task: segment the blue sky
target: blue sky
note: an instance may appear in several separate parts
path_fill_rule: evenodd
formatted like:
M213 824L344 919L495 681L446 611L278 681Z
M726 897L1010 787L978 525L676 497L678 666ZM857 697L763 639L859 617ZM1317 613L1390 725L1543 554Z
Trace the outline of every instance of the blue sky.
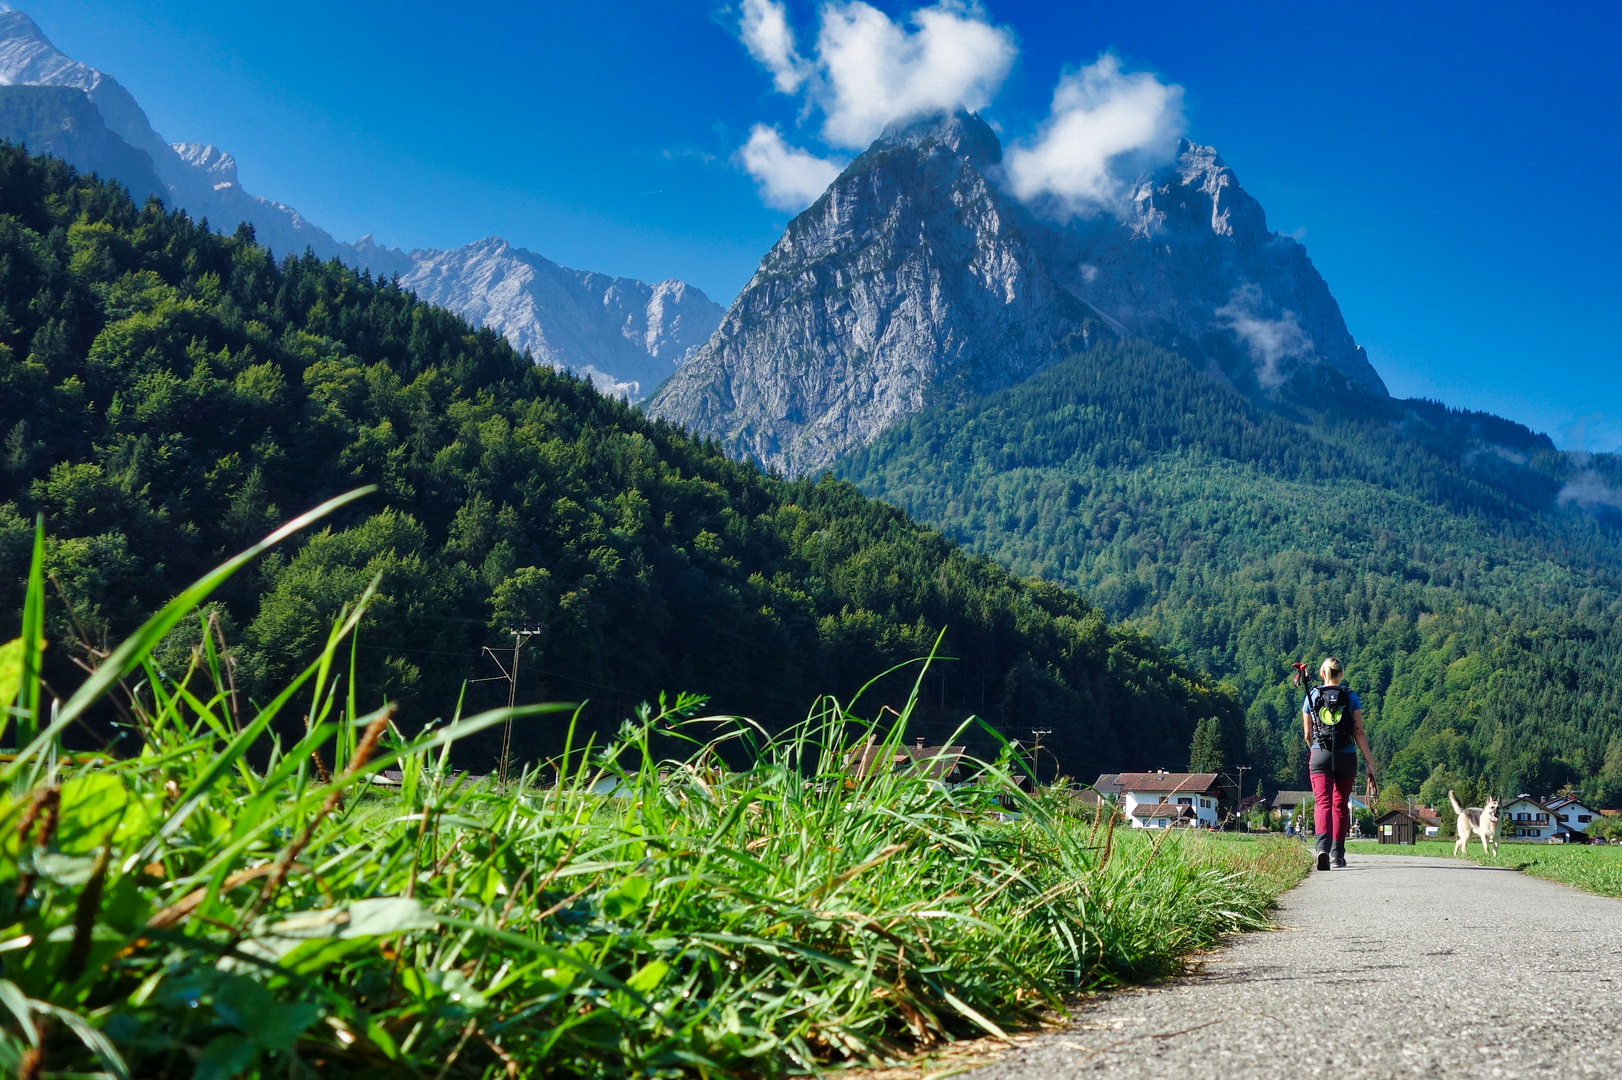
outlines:
M1044 118L1058 78L1112 49L1126 67L1181 87L1189 137L1214 145L1267 210L1271 227L1300 236L1392 391L1500 413L1550 433L1564 447L1622 449L1622 351L1616 327L1622 306L1622 138L1622 19L1613 5L1569 4L1550 14L1511 4L1041 4L987 0L983 16L1017 45L1017 56L984 112L1009 138L1029 135ZM212 142L235 154L246 189L290 204L344 240L369 232L391 245L446 247L495 233L567 265L650 279L681 276L726 303L791 216L764 204L737 156L755 124L775 125L789 142L823 155L840 151L818 140L825 118L782 92L737 39L738 12L719 2L425 4L286 0L273 6L121 0L39 0L19 3L68 55L113 74L131 90L167 139ZM817 28L817 5L789 0L788 15L804 49ZM874 4L901 23L918 5Z

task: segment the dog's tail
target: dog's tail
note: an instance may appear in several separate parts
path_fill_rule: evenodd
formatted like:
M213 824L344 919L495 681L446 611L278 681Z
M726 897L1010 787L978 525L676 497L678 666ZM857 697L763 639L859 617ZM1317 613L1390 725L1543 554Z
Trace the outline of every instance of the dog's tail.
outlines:
M1449 790L1448 794L1451 805L1456 814L1463 814L1464 809L1457 800L1452 790Z

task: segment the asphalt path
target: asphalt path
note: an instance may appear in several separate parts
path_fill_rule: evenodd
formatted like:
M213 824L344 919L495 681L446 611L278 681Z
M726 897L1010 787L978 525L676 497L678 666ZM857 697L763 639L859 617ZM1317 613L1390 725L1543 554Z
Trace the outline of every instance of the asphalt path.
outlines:
M1157 986L1110 993L1076 1012L1070 1026L1026 1043L989 1067L967 1074L977 1080L1024 1080L1071 1077L1294 1080L1298 1078L1622 1078L1622 900L1599 897L1515 872L1453 860L1352 854L1348 868L1315 873L1282 899L1276 931L1241 936L1204 958L1192 975Z

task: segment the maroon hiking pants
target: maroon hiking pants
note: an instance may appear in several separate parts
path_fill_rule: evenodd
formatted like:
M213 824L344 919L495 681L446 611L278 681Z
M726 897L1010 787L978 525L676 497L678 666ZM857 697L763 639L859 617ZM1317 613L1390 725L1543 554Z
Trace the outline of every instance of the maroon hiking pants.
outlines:
M1349 800L1356 773L1356 753L1332 753L1314 749L1310 769L1310 779L1315 800L1315 829L1320 841L1331 837L1337 846L1342 846L1350 831L1351 823Z

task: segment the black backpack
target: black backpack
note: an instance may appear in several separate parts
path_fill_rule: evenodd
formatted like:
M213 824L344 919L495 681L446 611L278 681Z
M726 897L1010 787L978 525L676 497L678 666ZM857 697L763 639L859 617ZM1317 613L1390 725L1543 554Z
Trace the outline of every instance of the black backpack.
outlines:
M1342 685L1323 685L1315 688L1308 694L1314 746L1336 751L1353 744L1353 698L1350 690Z

